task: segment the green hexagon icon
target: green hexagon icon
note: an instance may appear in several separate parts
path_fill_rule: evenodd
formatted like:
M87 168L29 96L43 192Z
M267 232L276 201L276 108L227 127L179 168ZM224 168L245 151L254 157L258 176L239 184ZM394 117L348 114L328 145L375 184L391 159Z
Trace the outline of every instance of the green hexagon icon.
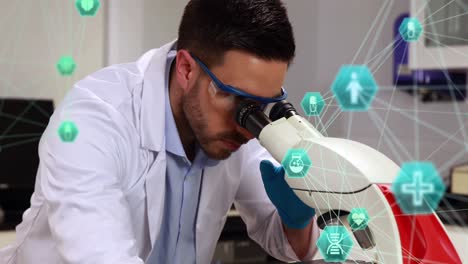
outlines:
M76 0L75 4L77 9L81 16L95 16L100 6L100 1L98 0Z
M418 40L422 34L423 32L423 27L417 18L411 17L406 17L402 22L399 28L399 32L401 36L405 41L409 42L413 42Z
M325 102L322 97L320 93L316 92L307 92L301 102L301 105L304 111L307 116L319 116L322 112L325 106Z
M343 65L340 69L335 80L334 81L331 88L340 106L343 111L367 111L373 100L378 89L378 87L368 67L364 65Z
M366 228L369 222L370 218L368 214L368 211L364 208L353 208L347 218L350 225L353 230L362 230Z
M437 207L444 194L446 187L434 165L429 162L408 162L403 164L399 173L392 185L392 190L398 204L404 213L412 215L425 214L431 214Z
M63 76L69 76L73 74L76 68L76 64L74 60L71 56L62 56L59 60L56 65L58 72Z
M74 122L70 121L63 121L58 130L59 137L60 137L63 142L69 143L74 142L78 134L78 130Z
M286 173L289 178L302 178L306 176L312 164L312 163L307 153L304 149L289 149L286 154L281 163Z
M343 226L339 225L334 226L330 225L331 226L326 226L316 243L317 247L324 258L325 262L345 262L350 253L354 244L347 229Z

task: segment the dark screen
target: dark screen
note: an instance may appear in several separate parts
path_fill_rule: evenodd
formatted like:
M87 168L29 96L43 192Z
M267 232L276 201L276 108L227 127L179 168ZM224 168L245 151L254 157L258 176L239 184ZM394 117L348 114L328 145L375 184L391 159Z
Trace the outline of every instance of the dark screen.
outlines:
M0 205L5 210L12 209L20 211L27 208L29 200L34 188L35 179L39 162L38 151L38 146L40 138L48 123L53 110L53 102L49 100L0 99Z

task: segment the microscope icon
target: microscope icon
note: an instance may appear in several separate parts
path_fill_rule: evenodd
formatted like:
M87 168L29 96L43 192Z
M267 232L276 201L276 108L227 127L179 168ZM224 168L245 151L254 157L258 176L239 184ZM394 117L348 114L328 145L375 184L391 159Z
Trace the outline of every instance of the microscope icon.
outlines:
M310 102L310 112L311 114L315 114L319 111L317 111L318 107L318 102L317 97L313 96L312 96L309 98Z

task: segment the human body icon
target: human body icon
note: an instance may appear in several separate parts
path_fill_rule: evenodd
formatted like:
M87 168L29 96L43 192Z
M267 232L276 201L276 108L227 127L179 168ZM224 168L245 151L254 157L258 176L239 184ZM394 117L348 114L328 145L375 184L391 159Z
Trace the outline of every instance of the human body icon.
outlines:
M359 101L359 97L363 89L363 88L359 82L357 73L356 72L352 72L351 76L351 80L346 88L346 92L349 92L350 94L350 101L352 105L357 105Z
M340 69L336 78L331 87L335 97L343 111L368 111L369 108L378 90L378 87L369 68L365 65L343 65Z

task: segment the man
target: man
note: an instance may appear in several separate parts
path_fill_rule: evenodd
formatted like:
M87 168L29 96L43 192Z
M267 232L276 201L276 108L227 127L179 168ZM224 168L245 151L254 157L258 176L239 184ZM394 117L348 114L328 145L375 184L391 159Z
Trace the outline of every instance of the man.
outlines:
M244 99L256 100L261 104L278 101L286 95L282 87L288 66L294 57L295 47L292 29L284 7L279 0L192 0L187 5L180 25L178 40L146 53L135 63L110 66L91 75L76 84L55 112L41 140L39 149L40 163L30 209L25 212L22 223L17 227L17 241L0 252L0 263L113 263L209 263L211 259L228 211L233 203L246 223L250 237L276 258L286 261L309 260L316 251L315 242L319 232L314 219L315 211L300 201L284 181L284 171L250 133L236 124L234 117L236 105ZM73 122L79 131L73 142L63 142L57 132L64 121Z

